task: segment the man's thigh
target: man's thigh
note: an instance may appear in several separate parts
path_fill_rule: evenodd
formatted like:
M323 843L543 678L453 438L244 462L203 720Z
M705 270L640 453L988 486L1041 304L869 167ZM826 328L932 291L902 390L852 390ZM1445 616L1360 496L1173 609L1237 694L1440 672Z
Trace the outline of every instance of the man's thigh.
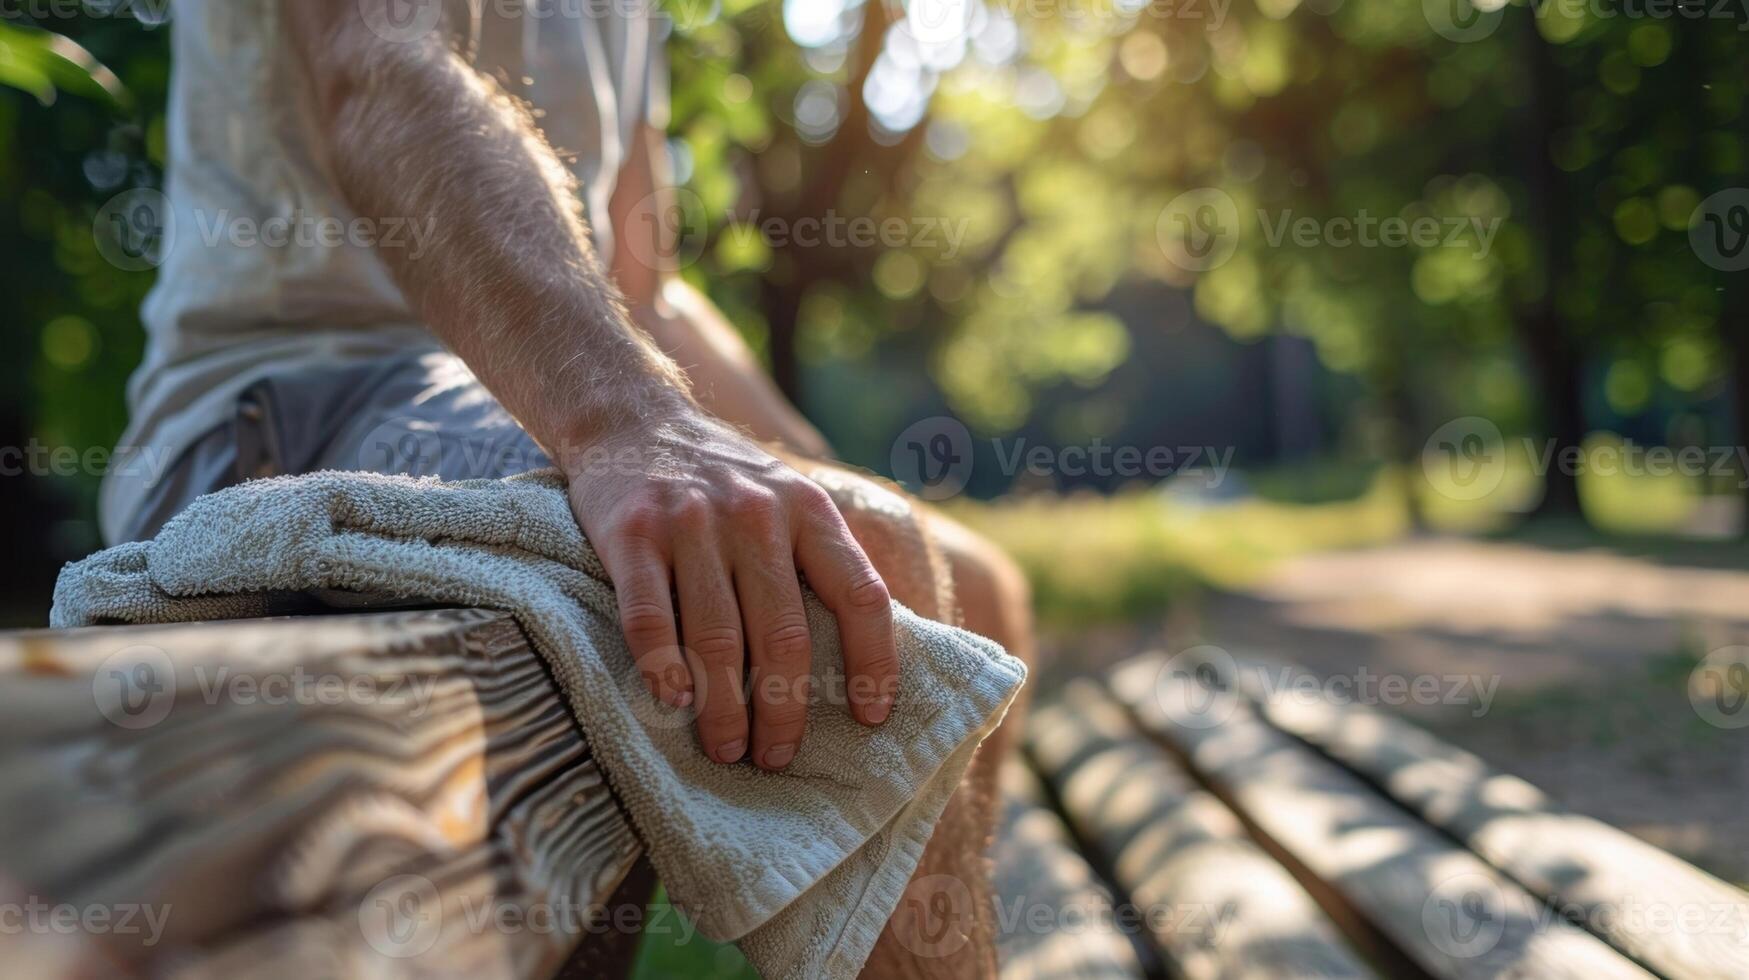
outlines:
M820 463L795 458L785 461L826 489L894 599L924 617L958 625L958 610L950 567L926 526L919 505L894 487L834 464Z
M323 370L269 374L240 394L233 418L214 429L184 451L140 503L121 540L147 539L196 497L251 479L332 470L438 477L447 481L504 477L551 465L545 454L456 357L439 351Z
M447 481L500 478L551 466L548 457L456 356L438 352L403 362L379 379L377 390L329 432L309 433L310 444L296 457L297 471L334 470L435 477ZM322 397L319 390L303 397Z

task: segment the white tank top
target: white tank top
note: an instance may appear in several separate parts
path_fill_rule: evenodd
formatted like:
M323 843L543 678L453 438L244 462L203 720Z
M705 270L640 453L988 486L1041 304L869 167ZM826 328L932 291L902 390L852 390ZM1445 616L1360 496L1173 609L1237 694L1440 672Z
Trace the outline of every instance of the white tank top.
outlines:
M438 346L436 339L418 323L371 242L399 234L402 248L416 246L418 226L358 223L316 157L320 143L306 106L310 86L279 31L281 0L173 0L165 231L159 276L141 311L148 338L144 359L128 383L130 422L117 458L129 460L109 474L101 491L100 518L105 538L112 541L142 494L192 442L231 417L239 392L267 373L349 363ZM659 25L622 0L400 0L396 18L381 31L442 30L475 66L532 108L537 125L577 175L593 237L605 263L614 247L606 207L637 126L665 124L666 86Z

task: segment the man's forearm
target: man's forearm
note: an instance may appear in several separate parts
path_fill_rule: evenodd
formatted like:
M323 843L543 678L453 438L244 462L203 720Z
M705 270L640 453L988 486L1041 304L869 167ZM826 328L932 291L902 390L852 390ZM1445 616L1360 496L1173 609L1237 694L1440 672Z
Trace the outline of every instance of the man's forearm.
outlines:
M420 218L435 224L434 241L419 259L380 248L418 314L468 363L488 389L549 452L566 476L570 508L613 584L626 648L653 695L678 708L693 705L701 749L722 765L747 759L774 772L791 764L807 725L812 641L801 591L801 577L836 615L851 714L866 726L884 723L897 697L898 668L889 592L825 491L695 404L677 367L635 326L593 252L566 172L527 119L435 36L404 44L387 43L365 27L364 16L387 17L389 0L300 0L283 4L290 41L307 64L330 165L343 194L363 218Z
M432 241L417 259L405 250L379 249L417 313L550 452L558 453L687 402L684 379L672 362L631 325L622 302L593 252L568 173L520 110L435 37L397 44L345 24L344 15L299 14L302 3L286 5L290 32L312 76L315 111L325 130L327 160L350 206L364 219L407 218L432 224Z

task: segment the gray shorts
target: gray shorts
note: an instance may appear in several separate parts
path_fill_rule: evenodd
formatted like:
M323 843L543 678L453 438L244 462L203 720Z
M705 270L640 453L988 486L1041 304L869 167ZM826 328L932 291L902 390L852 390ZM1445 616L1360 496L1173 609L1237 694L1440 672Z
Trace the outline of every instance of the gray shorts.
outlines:
M363 471L437 477L447 480L503 477L551 465L549 459L458 358L446 351L394 357L331 370L303 371L269 376L248 387L239 397L233 418L212 430L183 452L139 502L118 541L142 540L154 536L165 522L198 496L254 478L329 470Z

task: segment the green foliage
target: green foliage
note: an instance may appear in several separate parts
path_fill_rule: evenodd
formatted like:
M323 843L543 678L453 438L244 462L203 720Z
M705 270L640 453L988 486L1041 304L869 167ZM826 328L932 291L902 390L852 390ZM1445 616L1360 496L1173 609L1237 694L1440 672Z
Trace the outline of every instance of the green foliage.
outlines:
M1206 5L984 5L965 43L919 56L900 28L889 29L882 57L939 62L914 73L933 94L928 113L853 179L809 196L813 206L959 223L967 233L956 253L912 249L923 269L888 279L892 258L849 253L824 264L781 251L747 262L744 249L722 251L693 271L758 321L773 290L805 293L797 307L833 311L794 325L805 362L860 359L885 334L928 352L931 375L956 413L986 432L1014 430L1028 419L1045 389L1096 386L1129 352L1124 328L1100 308L1116 285L1150 279L1193 290L1195 312L1244 339L1279 330L1308 337L1329 369L1358 377L1398 422L1401 455L1442 419L1473 412L1528 431L1546 414L1544 370L1525 354L1543 308L1555 308L1564 359L1615 371L1599 424L1635 423L1663 392L1725 430L1721 275L1690 250L1687 227L1701 198L1734 182L1744 160L1744 36L1730 19L1630 16L1625 6L1509 5L1484 37L1456 42L1439 34L1430 7L1387 0L1254 0L1217 17ZM841 37L803 50L771 41L784 27L779 4L752 4L677 38L681 115L702 197L755 208L790 200L837 148L870 146L857 131L804 140L782 123L811 89L834 92L844 124L868 50L854 33L883 26L872 5L848 5ZM1162 242L1162 210L1182 192L1213 188L1235 203L1234 255L1209 270L1181 269ZM1363 219L1434 222L1438 240L1384 248L1279 234L1283 222ZM723 78L749 78L766 120L726 139ZM1623 377L1644 380L1624 397Z
M1726 308L1737 281L1698 260L1687 239L1698 202L1741 179L1749 153L1745 33L1729 19L1611 15L1575 4L1508 5L1487 37L1459 43L1433 30L1428 5L1387 0L1249 0L1231 5L1139 3L976 4L970 31L912 40L900 5L875 1L679 3L670 49L677 172L698 200L697 248L683 273L710 292L843 447L880 466L893 431L945 407L986 435L1055 420L1081 403L1112 428L1156 410L1143 399L1100 400L1101 387L1150 337L1182 326L1183 307L1118 310L1121 289L1188 290L1195 313L1245 342L1277 332L1307 337L1325 366L1360 383L1329 442L1402 463L1439 420L1472 412L1527 432L1548 414L1546 366L1528 355L1539 332L1559 334L1558 355L1582 365L1584 411L1595 424L1656 442L1681 425L1689 442L1726 442L1733 355L1746 340ZM0 258L8 267L6 376L15 438L86 447L111 444L124 422L122 384L142 349L136 313L151 274L116 270L97 255L91 226L98 207L119 192L162 182L168 27L89 15L40 27L13 16L0 27ZM1182 193L1223 193L1236 219L1231 258L1207 269L1177 265L1163 217ZM1431 244L1362 248L1283 229L1365 216L1429 220L1458 231ZM769 238L767 228L830 219L901 222L902 241L815 247ZM89 517L94 480L61 480L71 519L48 526L60 558L96 543ZM883 403L845 412L821 394L883 391Z
M47 31L27 29L0 20L0 83L30 93L43 105L52 105L61 91L105 102L119 109L126 99L126 94L113 74L68 38Z
M7 328L0 338L0 445L88 448L113 446L125 422L123 384L142 354L138 307L152 281L150 273L119 271L99 254L92 229L98 210L110 198L134 186L158 186L162 159L163 105L168 72L167 32L117 17L54 21L54 33L14 19L0 20L0 82L0 137L0 258L8 282L0 300ZM22 516L12 540L45 574L98 546L94 507L97 478L84 473L46 474L31 481L8 480L7 510Z

